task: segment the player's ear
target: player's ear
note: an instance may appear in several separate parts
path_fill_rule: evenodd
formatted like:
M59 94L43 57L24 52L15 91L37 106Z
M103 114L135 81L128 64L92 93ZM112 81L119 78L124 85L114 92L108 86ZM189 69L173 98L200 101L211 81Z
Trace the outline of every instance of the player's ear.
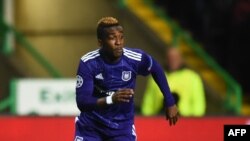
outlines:
M103 45L103 41L100 39L98 39L98 45L101 46Z

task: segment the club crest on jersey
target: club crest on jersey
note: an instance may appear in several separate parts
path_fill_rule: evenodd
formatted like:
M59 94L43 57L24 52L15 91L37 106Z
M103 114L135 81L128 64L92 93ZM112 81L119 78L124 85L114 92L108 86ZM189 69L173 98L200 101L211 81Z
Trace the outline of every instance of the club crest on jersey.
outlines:
M83 141L83 137L76 136L74 141Z
M76 88L80 88L82 86L83 82L83 78L79 75L76 76L77 81L76 84Z
M122 79L123 81L127 81L131 79L131 71L123 71L122 74Z

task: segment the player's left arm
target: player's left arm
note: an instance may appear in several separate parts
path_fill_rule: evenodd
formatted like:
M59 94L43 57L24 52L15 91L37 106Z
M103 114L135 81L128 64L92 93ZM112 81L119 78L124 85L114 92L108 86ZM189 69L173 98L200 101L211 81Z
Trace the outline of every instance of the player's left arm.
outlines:
M163 70L161 66L152 58L152 63L151 73L153 77L153 78L157 84L164 96L165 105L166 109L166 119L169 120L169 124L171 125L175 125L178 119L178 109L175 103L175 102L174 98L170 91L169 85L168 84L167 79Z
M166 109L166 119L169 120L169 124L171 125L175 125L178 119L178 109L175 103L175 101L173 95L171 94L169 86L163 68L161 67L159 63L150 56L146 54L143 54L142 59L141 66L142 70L147 70L152 76L154 80L160 89L162 93L164 96L165 105ZM144 71L144 75L148 73Z

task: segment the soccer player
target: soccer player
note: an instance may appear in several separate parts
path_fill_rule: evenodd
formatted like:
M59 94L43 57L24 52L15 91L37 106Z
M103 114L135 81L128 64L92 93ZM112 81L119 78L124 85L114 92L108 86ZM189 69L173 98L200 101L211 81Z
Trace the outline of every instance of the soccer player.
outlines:
M77 72L76 95L76 101L78 109L81 111L80 115L76 117L75 126L75 141L101 141L105 140L112 141L136 141L136 134L134 124L134 103L133 99L136 80L136 75L141 75L145 76L151 74L161 90L165 98L166 114L166 118L169 122L170 125L175 125L178 119L178 110L176 106L175 101L170 91L163 69L150 55L139 49L135 49L124 47L123 27L119 23L117 19L112 17L103 17L98 21L97 28L97 37L100 48L90 52L81 57Z

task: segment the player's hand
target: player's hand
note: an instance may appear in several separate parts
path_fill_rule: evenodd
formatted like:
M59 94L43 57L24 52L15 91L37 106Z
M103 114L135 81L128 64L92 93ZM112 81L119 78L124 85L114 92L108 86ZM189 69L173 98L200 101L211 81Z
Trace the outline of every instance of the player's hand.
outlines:
M167 107L166 112L166 119L169 120L170 127L172 125L175 125L177 122L179 117L178 110L177 106L175 105L174 105L170 107Z
M124 89L119 89L119 90L114 93L116 94L113 94L112 99L114 103L125 102L129 102L133 96L134 94L134 93L133 89L130 89L126 88Z

